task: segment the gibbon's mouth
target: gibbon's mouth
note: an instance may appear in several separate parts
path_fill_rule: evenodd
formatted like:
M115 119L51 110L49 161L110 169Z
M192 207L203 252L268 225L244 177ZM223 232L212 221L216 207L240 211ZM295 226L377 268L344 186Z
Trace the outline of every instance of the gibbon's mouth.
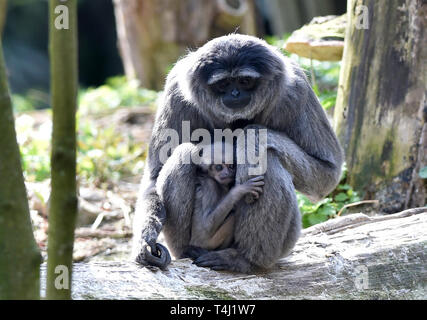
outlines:
M251 100L251 99L250 95L249 97L233 99L222 99L223 105L229 109L233 109L234 110L238 109L242 109L246 108L249 104Z
M220 177L220 179L223 183L227 183L227 184L232 182L234 180L230 177L223 177L225 178Z

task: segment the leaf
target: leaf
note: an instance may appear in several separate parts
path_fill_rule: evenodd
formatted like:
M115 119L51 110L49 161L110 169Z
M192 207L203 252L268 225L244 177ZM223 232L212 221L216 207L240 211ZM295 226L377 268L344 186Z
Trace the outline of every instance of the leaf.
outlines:
M309 215L311 214L303 214L302 218L302 222L303 228L307 228L311 226L309 219Z
M349 200L348 203L352 203L361 201L360 197L359 197L356 193L352 195Z
M427 166L424 167L420 170L419 175L422 179L427 179Z
M345 193L342 192L338 194L334 197L335 201L342 202L346 201L348 199L348 195Z
M323 206L317 211L317 214L321 215L327 218L334 216L336 214L336 210L331 204L327 204Z
M327 203L323 205L315 212L307 213L303 213L302 220L303 228L306 228L322 222L326 221L330 218L336 215L337 210L336 209L331 203Z
M343 184L341 185L342 184L338 185L337 189L340 190L347 190L351 189L351 186L348 184Z
M310 226L324 222L328 220L328 217L324 215L316 213L314 214L309 214L308 217L308 221Z
M335 106L337 97L335 96L331 96L333 97L329 97L322 100L321 103L322 107L326 110L327 110L332 107Z
M320 92L317 85L314 85L312 88L316 95L319 96L320 94Z

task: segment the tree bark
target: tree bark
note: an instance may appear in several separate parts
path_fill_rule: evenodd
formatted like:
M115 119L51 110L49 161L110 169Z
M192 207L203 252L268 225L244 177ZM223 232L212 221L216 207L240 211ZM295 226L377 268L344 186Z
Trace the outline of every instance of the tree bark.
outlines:
M74 232L77 214L76 175L76 119L78 79L77 74L78 67L77 58L77 0L69 0L65 2L58 0L50 0L50 50L51 72L51 88L53 119L51 166L51 184L52 190L50 200L49 223L48 252L47 297L51 299L70 299L71 290L72 252L73 252ZM60 5L68 7L69 27L64 29L56 25L60 13L55 11ZM58 266L65 266L68 273L62 269L57 269ZM65 277L59 282L59 277Z
M336 109L334 114L336 130L342 144L346 150L349 182L367 198L380 200L382 210L390 213L416 206L424 206L426 202L426 190L425 183L418 175L419 169L427 165L426 146L420 147L422 142L427 143L425 121L427 110L426 94L427 78L427 2L423 0L353 0L348 2L348 23L343 61L340 79ZM357 28L361 15L356 10L361 4L368 9L368 29Z
M362 214L355 214L330 220L304 230L303 234L290 256L279 261L273 270L264 273L249 275L218 272L196 266L187 259L173 261L167 271L163 271L141 267L131 262L76 263L74 269L73 299L80 299L427 299L427 276L426 272L427 254L425 248L427 241L427 208L419 208L396 214L371 218Z
M186 52L188 47L192 48L200 46L213 37L237 31L242 33L255 34L255 20L253 0L219 0L213 1L183 0L179 1L171 0L114 0L116 21L120 50L126 74L129 79L138 79L144 87L158 90L162 89L167 74L170 68L179 57ZM235 8L230 3L237 4Z
M32 232L29 208L21 165L19 148L17 143L11 99L8 85L2 47L0 38L0 126L1 130L0 139L0 239L0 299L38 299L40 287L39 278L39 267L42 260Z
M6 20L7 6L7 0L0 0L0 39L2 34Z

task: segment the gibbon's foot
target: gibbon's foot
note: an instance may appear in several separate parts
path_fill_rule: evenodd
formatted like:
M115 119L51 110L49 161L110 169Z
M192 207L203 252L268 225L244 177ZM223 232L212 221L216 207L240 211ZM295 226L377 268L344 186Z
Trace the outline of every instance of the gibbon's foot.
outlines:
M208 253L210 251L208 250L200 247L194 246L188 246L186 248L181 256L181 258L189 258L193 260L194 260L203 255Z
M197 258L193 263L200 267L208 267L213 270L218 271L229 271L245 273L249 273L253 271L253 267L251 263L242 256L234 249L225 249L218 251L212 251L205 254Z

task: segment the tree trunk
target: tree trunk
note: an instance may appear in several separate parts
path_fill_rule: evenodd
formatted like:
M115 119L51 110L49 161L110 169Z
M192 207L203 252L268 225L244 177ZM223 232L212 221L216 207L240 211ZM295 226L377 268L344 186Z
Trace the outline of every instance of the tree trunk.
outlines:
M0 239L0 299L38 299L40 286L39 277L39 268L41 261L41 257L33 236L27 197L21 165L19 148L17 142L14 124L14 118L4 62L2 47L0 38L0 126L1 130L0 139Z
M74 231L77 214L76 173L76 122L75 115L77 107L78 68L77 59L77 0L69 0L65 2L58 0L50 0L50 50L51 72L51 87L53 118L52 149L51 162L52 171L51 178L52 191L50 199L49 222L48 254L47 299L70 299L70 294L73 244L74 240ZM62 5L67 7L69 19L69 27L64 29L55 25L61 21L58 12L54 12Z
M0 37L1 37L4 27L6 21L7 5L7 0L0 0Z
M424 206L426 202L426 189L424 181L418 175L420 169L427 165L427 141L425 120L427 113L426 93L427 81L427 2L423 0L353 0L348 2L348 24L335 116L336 130L342 144L346 150L349 182L367 198L380 199L382 211L395 212L409 207ZM368 14L363 21L358 10L359 5L366 6ZM368 29L359 28L368 21Z
M73 299L319 299L427 299L426 269L427 255L425 248L427 241L427 208L420 208L392 215L371 218L362 214L355 214L330 220L304 230L303 234L290 256L281 260L271 271L254 275L235 274L226 272L217 272L196 266L188 259L173 261L166 271L141 267L131 262L123 262L79 263L75 264L73 294Z
M233 32L239 27L238 32L250 34L255 34L255 20L253 0L221 0L211 1L189 0L114 0L117 28L120 50L126 74L129 79L138 79L144 87L158 90L162 89L167 74L171 66L186 51L188 47L193 48L201 45L213 37Z

